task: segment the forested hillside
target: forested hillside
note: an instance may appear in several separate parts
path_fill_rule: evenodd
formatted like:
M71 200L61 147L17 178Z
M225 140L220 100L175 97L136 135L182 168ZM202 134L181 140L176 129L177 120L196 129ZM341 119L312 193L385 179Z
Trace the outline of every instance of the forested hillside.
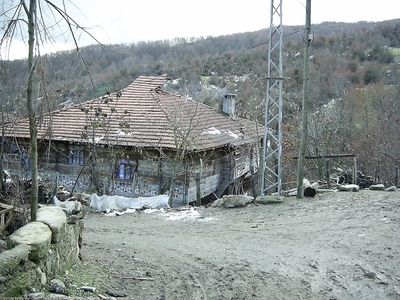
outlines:
M359 157L359 168L369 175L379 174L381 180L388 181L395 179L393 173L400 157L400 109L398 105L400 98L400 74L398 70L400 61L400 19L382 22L336 23L330 22L314 25L312 29L315 36L310 59L310 108L308 154L313 155L353 152ZM168 40L119 45L95 45L82 48L79 53L70 51L47 55L46 63L36 69L37 76L44 78L37 90L37 110L46 111L87 100L111 91L121 90L139 75L157 75L166 74L175 80L175 84L168 87L173 91L218 108L221 97L226 92L237 94L237 114L263 123L267 67L268 34L266 30L216 37ZM284 27L284 135L285 181L293 181L295 163L292 157L297 155L301 106L303 74L303 53L304 47L302 26ZM26 60L2 61L1 78L3 109L24 115L24 89L26 81ZM323 161L309 161L306 176L322 176ZM353 163L337 161L338 164Z

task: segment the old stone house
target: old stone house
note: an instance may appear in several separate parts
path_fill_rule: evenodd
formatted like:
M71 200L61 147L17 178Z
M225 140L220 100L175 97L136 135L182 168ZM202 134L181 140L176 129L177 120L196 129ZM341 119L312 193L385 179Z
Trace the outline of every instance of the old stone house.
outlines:
M259 137L254 123L234 115L234 96L228 95L223 99L224 109L220 111L195 101L167 92L162 88L169 78L140 76L124 89L86 102L57 110L40 117L38 125L39 176L55 178L58 173L59 182L65 186L72 186L77 179L76 189L87 192L96 191L93 187L97 186L102 193L121 195L130 197L147 196L173 191L174 206L182 205L196 200L196 194L200 190L201 197L212 195L220 196L229 185L249 174L251 168L256 165ZM28 163L23 164L22 153L28 152L29 138L29 129L27 119L8 124L5 129L5 136L8 140L12 154L6 157L5 167L17 171L18 167L29 168ZM175 183L170 190L171 182Z

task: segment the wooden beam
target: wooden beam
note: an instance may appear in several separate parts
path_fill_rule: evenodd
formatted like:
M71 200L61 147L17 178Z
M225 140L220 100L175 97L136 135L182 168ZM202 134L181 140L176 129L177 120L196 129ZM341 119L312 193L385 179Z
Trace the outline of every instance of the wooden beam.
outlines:
M7 227L11 222L14 217L15 213L14 211L11 211L6 220L4 220L5 218L5 214L1 214L1 220L0 233L2 233Z
M328 155L310 156L305 156L305 159L313 159L330 158L339 158L352 157L356 157L356 155L354 154L331 154L333 155ZM293 157L293 159L298 159L298 157Z

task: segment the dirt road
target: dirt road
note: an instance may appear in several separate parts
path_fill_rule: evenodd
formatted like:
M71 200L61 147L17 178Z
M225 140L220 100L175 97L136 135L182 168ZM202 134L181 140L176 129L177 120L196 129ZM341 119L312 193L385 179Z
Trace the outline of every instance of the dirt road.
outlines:
M110 284L110 288L124 293L127 299L400 299L400 192L361 191L319 194L314 198L284 198L284 202L279 204L261 205L252 204L246 207L229 209L219 208L199 208L181 211L177 210L127 213L120 216L107 216L103 214L88 214L85 219L84 241L82 251L83 257L94 258L105 265L116 278Z

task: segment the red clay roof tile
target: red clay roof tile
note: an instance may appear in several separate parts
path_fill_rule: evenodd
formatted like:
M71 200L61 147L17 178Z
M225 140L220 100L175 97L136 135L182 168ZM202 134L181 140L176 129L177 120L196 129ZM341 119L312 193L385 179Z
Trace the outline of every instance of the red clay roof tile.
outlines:
M89 143L109 144L133 147L175 149L185 141L185 149L199 151L233 145L237 145L254 142L257 138L254 123L241 118L232 118L212 108L201 103L168 93L161 88L168 79L164 77L153 77L141 76L120 92L55 111L50 114L44 115L38 127L38 138L40 139ZM27 119L23 119L7 129L6 136L29 138L29 128Z

